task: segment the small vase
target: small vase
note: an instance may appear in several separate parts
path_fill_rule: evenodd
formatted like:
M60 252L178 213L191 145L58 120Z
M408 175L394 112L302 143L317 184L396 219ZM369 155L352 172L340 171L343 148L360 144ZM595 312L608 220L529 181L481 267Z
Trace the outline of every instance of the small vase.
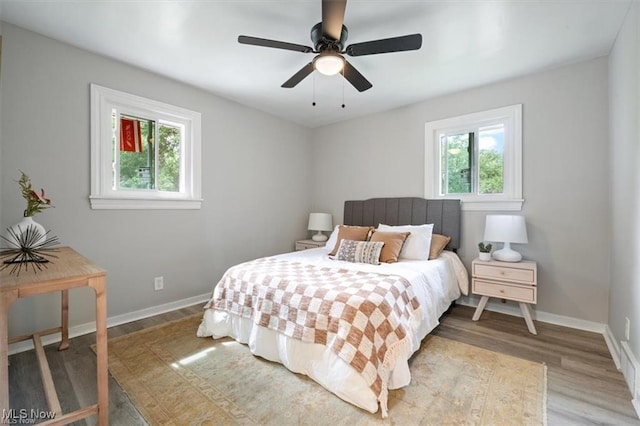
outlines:
M479 252L479 260L484 261L490 261L491 259L491 253L489 252Z
M21 221L7 229L5 237L7 239L6 242L9 248L20 248L24 246L33 248L45 242L46 240L46 230L42 225L34 221L32 217L24 217Z

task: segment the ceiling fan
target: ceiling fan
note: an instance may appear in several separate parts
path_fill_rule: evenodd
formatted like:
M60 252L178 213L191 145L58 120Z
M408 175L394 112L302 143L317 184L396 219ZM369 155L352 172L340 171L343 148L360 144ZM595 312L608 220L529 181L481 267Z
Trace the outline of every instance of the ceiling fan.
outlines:
M352 44L343 49L348 36L348 30L343 24L346 5L347 0L322 0L322 21L311 28L311 39L315 48L298 44L241 35L237 38L239 43L294 51L305 53L317 53L315 57L281 86L285 88L293 88L312 72L316 70L326 75L342 74L358 91L362 92L372 87L371 83L346 60L343 55L360 56L420 49L422 42L422 34L416 34Z

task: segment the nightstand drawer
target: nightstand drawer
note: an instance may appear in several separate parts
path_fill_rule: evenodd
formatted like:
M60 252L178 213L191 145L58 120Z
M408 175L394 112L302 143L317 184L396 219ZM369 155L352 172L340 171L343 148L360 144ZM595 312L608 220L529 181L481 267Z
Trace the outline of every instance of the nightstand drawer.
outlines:
M493 282L489 282L476 279L472 279L473 293L483 295L530 303L536 303L536 286L519 286Z
M515 281L525 283L530 283L534 284L536 280L534 270L518 268L512 268L501 266L494 266L490 264L474 263L473 268L473 276L490 279L494 279L506 281Z
M297 251L309 249L313 248L317 248L317 246L315 245L307 244L299 242L296 242L295 249Z
M316 248L323 247L325 246L326 242L318 242L311 240L300 240L295 242L295 250L298 251Z

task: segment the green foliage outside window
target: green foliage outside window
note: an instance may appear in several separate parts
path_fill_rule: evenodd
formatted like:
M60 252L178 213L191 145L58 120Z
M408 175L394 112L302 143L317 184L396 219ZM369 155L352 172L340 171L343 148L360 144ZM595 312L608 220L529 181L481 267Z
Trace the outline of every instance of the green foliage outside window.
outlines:
M447 194L467 194L473 192L474 185L474 178L472 170L472 154L473 132L445 136L442 141L442 151L443 191ZM504 165L503 153L498 149L494 147L490 149L479 149L478 155L479 171L478 194L499 194L504 192Z
M160 191L166 191L177 192L180 190L181 136L181 132L179 128L166 125L161 125L159 128L160 137L159 154L159 177L158 182Z
M447 194L462 194L471 192L471 176L470 171L471 167L469 151L470 147L469 140L469 134L465 133L447 136L444 140L443 152L445 153L444 157L446 162L443 164L444 181L447 185L443 187Z
M142 153L119 151L120 163L120 187L130 189L154 189L155 157L154 147L155 139L153 138L154 122L140 120L140 125L142 140ZM158 164L158 190L163 191L180 192L181 136L181 128L160 123L159 128Z
M503 193L504 183L504 163L503 154L495 150L486 150L482 149L479 153L480 172L479 185L479 194L498 194Z

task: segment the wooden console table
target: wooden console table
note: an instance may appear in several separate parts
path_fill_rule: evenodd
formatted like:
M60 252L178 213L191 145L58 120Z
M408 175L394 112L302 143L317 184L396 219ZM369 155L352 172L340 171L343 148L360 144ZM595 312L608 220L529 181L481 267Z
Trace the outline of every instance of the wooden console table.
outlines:
M98 415L98 425L108 425L108 373L106 311L106 271L68 247L61 247L54 254L58 257L47 264L45 268L34 273L30 265L27 271L23 268L18 275L9 275L9 267L0 272L0 416L10 415L9 407L8 344L30 339L33 339L35 351L42 376L46 400L50 410L56 413L55 419L39 424L67 424L94 415ZM61 332L60 350L68 349L69 344L68 329L69 289L86 286L93 288L96 294L96 342L97 364L97 403L66 414L62 412L49 367L41 341L41 336ZM8 309L13 302L20 298L61 291L61 326L27 335L8 339Z

